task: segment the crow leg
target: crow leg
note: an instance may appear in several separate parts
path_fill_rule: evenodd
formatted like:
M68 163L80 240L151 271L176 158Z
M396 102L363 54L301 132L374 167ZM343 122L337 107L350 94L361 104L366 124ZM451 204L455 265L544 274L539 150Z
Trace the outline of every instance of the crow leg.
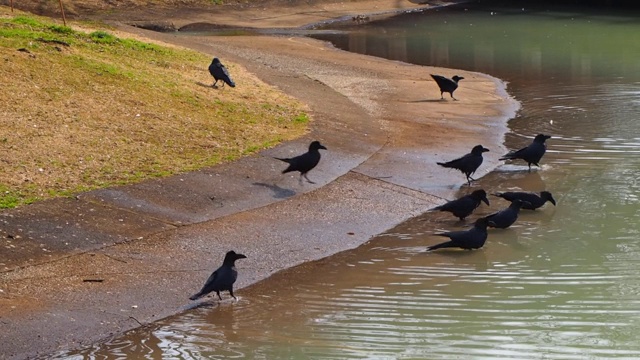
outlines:
M457 101L459 100L455 98L451 92L450 94L451 98L455 101Z
M301 173L299 177L299 185L302 185L303 184L302 177L303 179L303 174Z
M218 295L219 300L222 300L221 296L219 291L216 291L217 297Z
M304 177L309 183L314 184L316 183L312 181L307 177L307 175L305 174L303 175Z
M217 88L217 85L216 85L218 81L219 80L215 80L215 81L212 86L213 88Z
M233 291L232 289L229 290L231 297L233 297L237 302L237 298L234 296Z
M443 93L445 92L441 92L441 100L444 100Z
M467 177L468 185L471 186L471 181L477 181L474 179L469 175L465 176Z

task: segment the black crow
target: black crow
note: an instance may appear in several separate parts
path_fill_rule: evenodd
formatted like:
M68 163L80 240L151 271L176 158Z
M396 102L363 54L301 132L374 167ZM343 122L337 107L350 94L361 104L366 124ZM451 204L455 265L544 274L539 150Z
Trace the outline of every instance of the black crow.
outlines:
M310 183L315 184L307 177L307 173L315 167L319 163L321 156L319 150L322 149L326 150L328 149L318 141L314 141L310 143L308 152L292 158L280 158L276 157L276 159L283 161L289 164L289 165L286 169L282 171L283 174L288 172L299 171L300 175L299 181L302 182L302 176Z
M538 195L537 193L529 192L504 192L492 194L495 196L500 197L511 202L513 202L516 198L523 201L522 209L534 210L541 207L548 201L552 203L555 207L556 202L551 193L547 191L543 191Z
M458 170L465 174L469 185L470 185L472 180L476 180L471 177L471 176L479 167L483 163L483 158L482 154L489 151L489 149L485 148L481 145L476 145L471 152L467 154L462 157L456 159L445 163L437 162L438 165L448 168L453 168Z
M516 199L508 207L492 214L486 216L486 218L490 227L499 228L505 229L512 225L517 220L520 209L524 204L522 200Z
M225 83L232 87L235 87L235 83L231 78L229 73L225 66L222 64L218 58L213 58L212 62L208 67L210 74L214 77L215 81L213 85L214 88L219 80L223 82L222 88Z
M542 134L538 134L534 139L532 143L526 147L515 151L511 151L499 159L502 160L506 160L521 159L527 162L529 167L529 172L531 169L531 165L533 164L539 167L539 162L545 153L546 151L546 146L545 141L552 137L547 135Z
M490 204L484 189L479 189L458 199L450 201L442 205L435 207L433 210L445 211L450 212L455 216L462 220L471 214L476 208L480 206L481 202L485 202L488 206Z
M427 252L435 249L456 247L468 250L481 248L485 243L488 235L487 230L487 218L478 218L471 229L467 230L442 233L435 235L449 237L451 240L427 248Z
M448 92L453 100L458 100L453 97L453 93L458 87L458 81L465 78L455 75L450 79L439 75L435 75L431 74L431 77L435 80L438 85L441 92L441 99L444 99L443 93Z
M208 294L215 291L221 301L220 291L228 291L233 298L237 300L233 293L233 284L235 283L238 274L235 265L235 260L246 258L246 256L242 254L238 254L234 251L230 251L226 253L222 266L221 266L211 274L200 291L189 298L191 300L195 300Z

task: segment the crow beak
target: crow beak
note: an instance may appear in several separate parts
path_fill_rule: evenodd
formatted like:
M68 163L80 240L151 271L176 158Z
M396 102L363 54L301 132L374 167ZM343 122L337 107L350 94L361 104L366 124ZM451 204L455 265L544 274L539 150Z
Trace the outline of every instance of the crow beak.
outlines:
M556 206L556 202L554 198L553 200L552 196L549 200L554 206Z
M490 150L486 148L484 148L483 147L482 152L489 152Z
M320 145L319 149L329 150L325 147L326 146Z
M245 255L241 254L236 254L236 259L240 259L247 258Z
M481 200L485 203L486 203L486 205L490 206L490 203L487 197L485 197Z

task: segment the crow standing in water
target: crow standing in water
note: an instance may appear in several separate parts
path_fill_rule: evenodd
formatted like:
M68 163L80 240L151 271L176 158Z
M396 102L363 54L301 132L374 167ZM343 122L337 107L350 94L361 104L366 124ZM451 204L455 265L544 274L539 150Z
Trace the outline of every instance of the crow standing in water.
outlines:
M472 213L476 208L480 206L481 202L485 202L488 206L490 204L485 190L479 189L458 199L450 201L432 209L435 210L451 212L454 216L458 217L461 221Z
M471 185L471 181L475 181L471 176L479 167L483 163L483 158L482 154L489 151L489 149L485 148L481 145L476 145L471 152L461 157L451 161L443 163L437 162L438 165L448 168L456 169L464 173L468 182L468 185Z
M242 254L238 254L234 251L230 251L226 253L222 266L221 266L211 274L200 291L189 298L191 300L195 300L208 294L215 291L221 301L220 291L228 291L233 298L237 300L233 293L233 284L235 283L238 274L235 265L235 260L246 258L246 256Z
M486 217L489 227L500 228L505 229L512 225L517 220L520 209L524 205L523 200L515 199L509 207L487 216Z
M274 157L277 159L288 163L289 165L286 169L282 171L283 174L289 172L298 171L300 174L299 182L302 183L302 177L304 177L309 183L316 184L308 178L307 173L314 168L319 163L321 156L319 150L322 149L327 150L327 148L318 141L314 141L310 143L308 152L292 158L282 158Z
M508 201L512 202L517 199L523 201L522 209L534 210L541 207L548 201L552 203L555 207L556 202L551 193L547 191L543 191L538 194L531 192L504 192L492 194L495 196L500 197Z
M427 251L430 251L442 248L447 248L456 247L468 250L481 248L485 243L488 236L487 227L488 222L486 218L479 218L471 229L467 230L442 233L435 235L449 237L451 240L427 248Z
M212 87L217 87L216 85L219 80L223 82L222 88L226 82L230 87L235 87L235 83L231 78L229 73L225 66L222 64L218 58L213 58L212 62L208 67L210 74L214 77L215 81Z
M546 146L545 141L552 137L547 135L542 134L538 134L534 139L532 143L526 147L515 151L511 151L499 159L502 160L506 160L521 159L527 162L529 167L529 171L531 171L531 165L533 164L539 167L539 162L545 153L546 151Z
M438 85L441 92L441 99L444 100L443 94L446 92L450 94L450 95L453 100L458 100L453 97L453 93L458 87L458 81L465 78L455 75L451 79L438 75L431 74L431 76L435 81Z

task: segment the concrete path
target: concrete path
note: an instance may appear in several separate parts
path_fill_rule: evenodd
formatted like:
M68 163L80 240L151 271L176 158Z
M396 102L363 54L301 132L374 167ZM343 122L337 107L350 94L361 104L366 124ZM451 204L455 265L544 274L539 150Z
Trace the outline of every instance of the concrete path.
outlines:
M240 289L266 278L277 271L355 247L404 220L417 215L452 196L465 179L460 173L439 169L434 163L464 154L478 142L492 149L478 176L491 170L504 150L501 145L507 119L515 114L516 102L504 96L504 86L497 80L481 74L458 71L467 79L456 94L460 101L436 101L440 96L428 74L435 71L451 76L453 71L411 65L342 52L310 39L281 37L240 37L211 39L160 34L129 28L132 33L214 54L246 67L261 79L308 104L313 118L312 130L308 136L235 162L158 180L80 194L74 199L55 199L0 213L0 313L2 358L26 358L63 349L76 348L190 308L189 294L195 293L230 248L243 253L249 258L237 264L241 274L236 287ZM271 156L289 156L304 152L312 139L318 139L328 147L318 167L308 175L318 184L298 183L297 175L281 174L284 164Z

